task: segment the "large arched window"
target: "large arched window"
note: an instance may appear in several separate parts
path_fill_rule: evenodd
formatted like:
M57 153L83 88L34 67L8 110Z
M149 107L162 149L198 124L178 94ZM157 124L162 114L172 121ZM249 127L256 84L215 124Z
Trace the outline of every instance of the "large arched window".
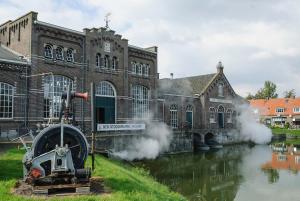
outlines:
M63 48L61 47L57 47L55 51L57 61L58 60L63 60L64 59L63 54Z
M14 92L14 88L13 86L6 83L0 82L0 119L12 118L13 116L13 102Z
M44 48L44 55L47 59L48 58L52 59L53 57L53 49L52 45L48 44L46 44Z
M66 60L69 62L74 62L74 50L70 48L70 49L67 50L66 55Z
M101 64L101 54L99 53L97 53L96 58L96 67L100 68Z
M44 118L57 118L59 117L61 102L61 96L64 91L66 91L67 87L70 85L71 92L72 91L74 91L74 85L73 80L67 77L60 75L47 75L49 76L45 76L43 81L44 87Z
M134 118L147 117L149 113L149 92L148 88L145 87L140 85L134 85L132 89L133 107L133 116Z
M111 83L106 81L103 81L96 85L95 94L96 98L95 99L95 119L96 123L106 124L110 124L115 123L116 115L116 91L114 87Z
M178 106L176 104L172 104L170 107L170 126L174 129L178 128Z
M193 126L193 107L192 105L188 105L186 108L186 121L188 124L189 128L192 128Z
M210 123L215 123L216 121L216 112L214 107L210 107L209 110L209 117Z

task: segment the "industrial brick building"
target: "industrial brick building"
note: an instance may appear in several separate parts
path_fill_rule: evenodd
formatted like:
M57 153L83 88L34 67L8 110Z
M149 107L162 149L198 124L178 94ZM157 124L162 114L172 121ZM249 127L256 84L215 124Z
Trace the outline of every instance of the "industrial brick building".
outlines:
M69 85L73 91L85 92L90 90L90 83L95 83L95 123L107 123L112 124L129 122L136 118L140 119L149 116L150 110L154 120L165 122L175 131L181 133L187 132L196 134L203 138L222 137L221 141L225 143L233 140L228 134L230 130L235 128L235 111L234 106L235 100L239 98L234 91L223 72L223 67L221 61L217 66L217 72L212 74L173 79L159 79L157 67L157 47L143 48L129 45L128 40L106 27L86 29L82 31L77 31L44 22L38 20L38 14L33 11L13 21L8 21L0 26L0 85L1 89L0 122L1 130L19 130L23 128L38 129L42 125L57 121L60 109L61 94ZM88 134L91 124L91 111L89 102L85 103L81 100L76 100L73 106L78 126Z

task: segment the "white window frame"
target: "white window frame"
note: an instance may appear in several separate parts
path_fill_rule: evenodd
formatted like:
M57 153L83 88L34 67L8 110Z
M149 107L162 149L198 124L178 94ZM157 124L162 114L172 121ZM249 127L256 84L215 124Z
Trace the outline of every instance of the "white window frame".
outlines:
M228 108L230 109L227 109L226 114L227 123L232 123L232 109Z
M0 82L0 110L4 111L0 113L0 120L7 119L13 119L14 115L14 100L15 88L14 86L4 82ZM1 104L2 100L3 102L3 104Z
M46 44L44 47L44 54L45 58L52 59L53 59L53 46L50 44Z
M300 107L294 107L293 110L294 113L300 113Z
M284 113L285 112L285 108L281 107L277 107L275 110L276 113Z
M109 65L109 57L110 56L106 55L104 57L104 67L105 69L109 69L110 68Z
M69 62L74 62L74 50L72 48L68 48L70 49L67 49L66 54L66 61Z
M150 65L148 64L146 64L145 67L145 74L144 74L147 78L149 75Z
M170 125L172 129L177 129L178 127L178 106L176 104L172 104L172 106L171 104L169 109L170 113Z
M109 82L105 81L101 81L96 87L95 92L95 96L110 97L116 97L116 91L114 86Z
M141 85L134 85L132 88L132 107L133 113L132 111L133 117L134 118L147 118L149 115L149 108L150 90L147 88Z
M101 55L102 54L98 53L96 55L96 67L99 68L101 67Z
M115 70L116 70L118 66L117 65L117 57L114 56L112 60L112 69Z
M136 62L134 61L132 61L131 64L132 71L131 72L132 74L136 74Z
M142 70L142 65L144 64L138 63L137 66L137 74L139 75L143 75Z

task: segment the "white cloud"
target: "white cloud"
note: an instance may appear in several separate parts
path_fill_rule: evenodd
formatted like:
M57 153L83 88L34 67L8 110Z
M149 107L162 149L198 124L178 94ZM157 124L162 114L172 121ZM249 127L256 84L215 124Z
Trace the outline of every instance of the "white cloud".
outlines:
M39 11L39 19L44 21L71 28L81 30L86 27L98 27L104 25L104 16L108 11L112 13L110 25L116 32L123 35L132 44L145 47L155 45L159 47L159 60L158 67L162 77L168 77L170 72L174 73L176 77L216 72L215 66L220 59L225 66L225 73L238 94L245 95L249 92L254 93L258 88L262 87L265 80L271 80L278 84L280 95L284 90L295 88L298 95L300 95L300 88L298 83L300 72L299 64L300 46L299 40L300 28L297 23L300 16L298 9L300 2L273 0L271 6L269 1L242 1L234 0L229 2L221 0L208 1L152 0L132 0L120 1L112 0L108 1L100 0L78 0L72 1L60 0L28 0L24 3L17 0L6 0L0 3L0 21L5 21L22 15L31 10Z

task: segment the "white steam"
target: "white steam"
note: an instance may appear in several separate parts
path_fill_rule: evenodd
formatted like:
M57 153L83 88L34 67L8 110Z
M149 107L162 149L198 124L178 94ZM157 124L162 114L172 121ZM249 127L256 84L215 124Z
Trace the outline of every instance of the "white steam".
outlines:
M131 143L127 145L124 151L116 152L112 155L122 158L122 159L131 161L135 159L154 159L160 154L164 152L168 151L172 138L173 137L172 132L167 125L161 122L153 122L152 123L151 118L148 118L145 123L146 123L146 130L144 135L131 141Z
M237 126L241 140L244 141L251 141L257 144L265 144L271 141L272 135L271 129L270 129L266 126L263 124L259 123L259 114L255 112L256 110L250 106L245 104L237 106L236 105L236 109L238 113L237 120Z

